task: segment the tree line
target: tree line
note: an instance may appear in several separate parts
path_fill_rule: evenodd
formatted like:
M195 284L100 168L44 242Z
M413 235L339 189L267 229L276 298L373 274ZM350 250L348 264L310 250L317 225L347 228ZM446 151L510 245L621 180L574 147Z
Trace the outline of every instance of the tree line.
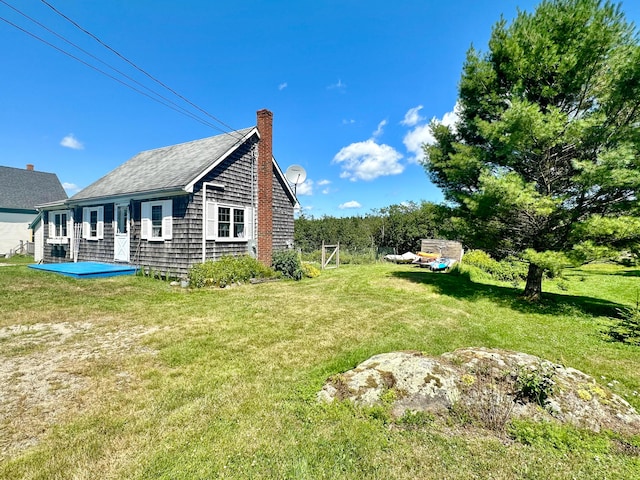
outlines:
M374 250L380 252L404 253L408 251L414 252L419 251L421 238L433 238L454 239L459 237L459 233L456 229L451 209L445 205L423 201L399 204L377 209L366 215L339 218L327 216L315 218L302 215L295 220L295 245L304 252L311 252L321 249L322 244L340 244L341 248L354 252Z

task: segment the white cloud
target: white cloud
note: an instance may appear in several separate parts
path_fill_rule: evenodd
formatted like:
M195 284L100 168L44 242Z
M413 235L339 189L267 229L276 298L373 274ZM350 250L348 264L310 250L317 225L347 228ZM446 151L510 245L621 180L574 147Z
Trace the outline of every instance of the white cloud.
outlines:
M387 123L387 122L386 118L385 120L382 120L378 125L376 130L372 133L372 137L375 138L377 138L382 135L383 131L384 131L384 127Z
M286 82L279 84L278 89L278 90L282 91L284 89L288 87L288 83Z
M451 127L453 131L456 131L455 125L459 119L459 115L461 112L461 107L459 103L460 102L456 102L453 111L445 113L441 121L440 121L443 125Z
M73 183L63 182L62 185L63 189L69 194L74 194L80 191L80 187Z
M363 142L356 142L342 148L335 156L331 163L339 163L342 168L341 178L347 178L352 181L363 180L367 181L372 180L381 176L396 175L403 172L404 167L399 161L403 156L389 145L381 144L377 144L372 138Z
M411 127L416 125L420 122L424 120L424 117L420 116L419 111L424 108L422 104L418 106L410 109L406 113L404 119L400 123L402 125Z
M326 179L324 179L317 182L318 187L319 186L323 186L331 184L331 181Z
M426 144L432 144L435 140L431 132L429 124L424 124L416 127L408 132L403 139L403 142L406 147L408 152L412 154L409 160L413 163L419 163L424 158L423 145Z
M405 135L403 142L408 152L413 155L408 160L413 163L418 163L424 159L423 145L429 145L434 143L435 139L432 134L429 124L423 124L416 126ZM455 125L459 118L460 107L457 102L453 110L444 114L441 120L434 117L432 121L449 127L455 132ZM405 116L405 121L401 122L404 124L413 108ZM423 120L425 118L419 117Z
M331 191L331 189L330 188L326 188L322 190L321 193L325 195L329 194Z
M313 185L315 183L311 180L307 179L306 181L296 186L296 194L299 195L312 195L313 193Z
M62 139L60 143L61 146L77 150L81 150L84 149L84 145L77 139L75 137L73 134L69 134Z
M339 209L353 209L360 208L363 206L358 202L354 200L353 200L344 203L338 206Z
M354 119L343 119L342 122L343 125L348 125L356 123Z

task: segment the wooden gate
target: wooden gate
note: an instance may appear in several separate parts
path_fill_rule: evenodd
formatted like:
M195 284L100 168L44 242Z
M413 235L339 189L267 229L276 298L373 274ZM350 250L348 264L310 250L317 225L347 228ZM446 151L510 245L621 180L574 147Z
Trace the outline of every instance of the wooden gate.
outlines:
M335 245L325 245L323 240L322 247L322 269L331 268L339 268L339 243ZM326 266L335 258L335 265L330 267ZM327 251L331 251L330 255L327 257Z

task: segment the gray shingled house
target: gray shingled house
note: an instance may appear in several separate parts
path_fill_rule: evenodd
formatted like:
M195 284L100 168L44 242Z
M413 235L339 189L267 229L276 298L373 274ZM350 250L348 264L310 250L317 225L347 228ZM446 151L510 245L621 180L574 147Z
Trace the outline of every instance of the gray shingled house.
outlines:
M190 142L142 152L65 201L41 206L44 217L46 245L44 263L79 261L122 262L171 276L184 276L192 265L225 255L250 254L270 265L274 251L293 247L293 215L296 197L272 154L272 113L267 110L257 111L257 126Z
M16 249L22 244L31 240L30 224L39 216L35 205L66 199L67 195L58 178L54 173L35 171L33 165L28 164L26 169L0 166L0 255L5 255Z

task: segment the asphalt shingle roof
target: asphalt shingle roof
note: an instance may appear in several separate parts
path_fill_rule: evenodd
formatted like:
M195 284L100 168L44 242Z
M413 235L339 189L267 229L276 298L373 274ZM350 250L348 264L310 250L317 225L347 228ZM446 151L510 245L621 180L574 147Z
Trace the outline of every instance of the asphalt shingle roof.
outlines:
M35 210L35 206L67 199L67 195L56 174L31 170L22 169L11 167L0 166L0 208L31 210Z
M239 143L239 139L249 134L255 127L251 127L228 134L224 134L176 145L145 151L138 154L95 182L73 196L70 200L82 200L155 191L161 191L184 188L234 146Z

